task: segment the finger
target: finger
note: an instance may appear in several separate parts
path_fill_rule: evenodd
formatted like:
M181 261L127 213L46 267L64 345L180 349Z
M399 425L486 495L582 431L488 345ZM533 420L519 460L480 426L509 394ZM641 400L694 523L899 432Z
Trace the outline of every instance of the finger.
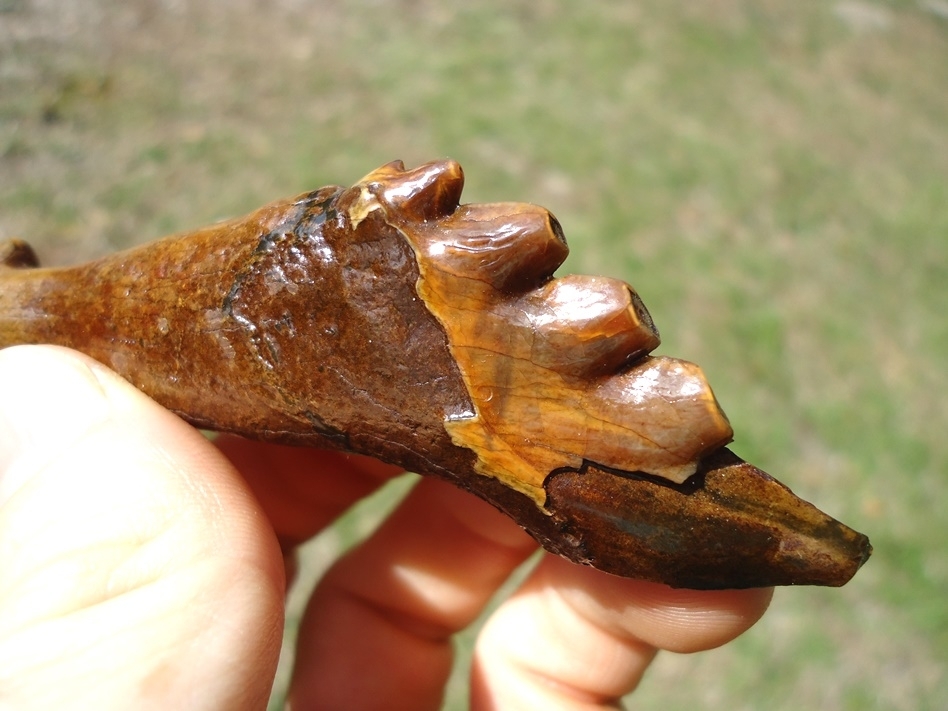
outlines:
M299 566L297 547L320 532L357 501L368 496L388 480L403 473L402 469L368 457L336 451L297 447L252 441L231 435L220 435L214 442L241 474L254 494L274 529L283 552L286 581L295 581Z
M327 526L355 502L367 496L391 478L403 473L402 469L370 458L341 452L254 442L239 437L223 435L217 438L216 444L240 472L265 511L284 547L290 548L307 540Z
M444 482L424 478L374 535L336 564L317 588L300 626L296 662L290 695L292 708L360 709L373 708L438 709L452 661L451 636L471 623L505 579L536 548L536 544L511 521L488 504Z
M720 646L739 635L760 618L771 599L772 589L733 591L705 591L675 590L663 585L619 578L548 556L521 587L487 622L477 642L472 679L472 709L535 708L571 710L613 708L621 697L634 689L658 649L693 652Z
M184 708L225 709L258 708L265 705L278 654L282 629L283 568L273 533L251 495L226 460L199 434L96 362L60 348L23 347L0 350L0 669L3 703L12 708Z

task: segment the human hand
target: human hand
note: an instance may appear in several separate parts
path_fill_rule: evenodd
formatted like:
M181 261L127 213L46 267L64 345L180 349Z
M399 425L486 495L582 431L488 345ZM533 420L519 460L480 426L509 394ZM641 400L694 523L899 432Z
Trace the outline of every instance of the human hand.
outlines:
M61 348L21 347L0 351L0 708L264 709L274 675L283 628L284 556L399 471L376 461L330 452L279 447L224 436L212 443L99 364ZM537 547L515 524L479 500L444 483L425 478L372 537L336 563L318 585L301 625L290 699L293 708L438 708L452 659L451 635L475 619L499 585ZM657 650L696 651L721 645L750 627L766 609L771 590L694 592L618 578L546 556L523 585L489 620L478 639L472 672L472 708L587 709L608 707L635 686Z

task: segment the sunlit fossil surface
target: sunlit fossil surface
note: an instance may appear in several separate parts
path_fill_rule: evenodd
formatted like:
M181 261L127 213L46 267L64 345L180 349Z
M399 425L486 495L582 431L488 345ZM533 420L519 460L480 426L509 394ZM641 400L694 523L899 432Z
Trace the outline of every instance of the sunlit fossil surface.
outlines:
M427 475L440 476L484 498L516 520L549 551L615 574L694 588L731 588L796 584L843 585L871 555L868 539L798 498L780 483L725 449L733 433L699 367L685 361L650 354L659 344L658 332L636 292L622 281L592 276L552 277L568 252L561 228L548 210L524 203L459 204L464 174L455 162L439 161L408 170L398 161L378 168L350 188L327 187L265 206L245 217L183 234L71 268L40 269L28 245L13 240L0 247L0 344L53 343L77 348L111 367L154 399L196 426L264 440L361 452Z

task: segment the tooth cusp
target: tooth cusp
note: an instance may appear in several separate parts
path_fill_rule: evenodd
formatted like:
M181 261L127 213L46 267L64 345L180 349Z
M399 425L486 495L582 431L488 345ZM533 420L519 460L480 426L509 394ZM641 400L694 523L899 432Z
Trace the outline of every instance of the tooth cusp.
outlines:
M637 297L631 287L618 280L599 277L567 276L551 281L529 297L529 306L533 313L532 325L536 333L534 353L537 365L554 369L565 374L586 377L609 374L646 355L660 344L659 336L647 312L636 304Z
M568 253L567 245L551 230L549 212L533 205L509 204L462 205L450 216L435 226L444 237L430 241L427 250L440 268L461 279L473 279L479 281L492 290L510 294L525 292L542 284L565 259Z

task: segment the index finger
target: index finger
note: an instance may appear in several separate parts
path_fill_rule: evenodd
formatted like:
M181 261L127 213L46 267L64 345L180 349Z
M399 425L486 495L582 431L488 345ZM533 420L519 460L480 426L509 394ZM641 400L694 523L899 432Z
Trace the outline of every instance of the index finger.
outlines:
M658 650L695 652L723 645L743 633L761 617L770 602L773 588L714 591L676 590L660 584L621 578L548 556L514 595L503 604L487 622L478 641L472 673L472 708L594 709L614 707L622 696L634 690Z
M338 517L355 502L369 495L392 478L403 473L401 468L364 456L336 451L297 447L252 441L231 435L222 435L214 442L241 474L264 510L284 548L296 546L314 536Z

